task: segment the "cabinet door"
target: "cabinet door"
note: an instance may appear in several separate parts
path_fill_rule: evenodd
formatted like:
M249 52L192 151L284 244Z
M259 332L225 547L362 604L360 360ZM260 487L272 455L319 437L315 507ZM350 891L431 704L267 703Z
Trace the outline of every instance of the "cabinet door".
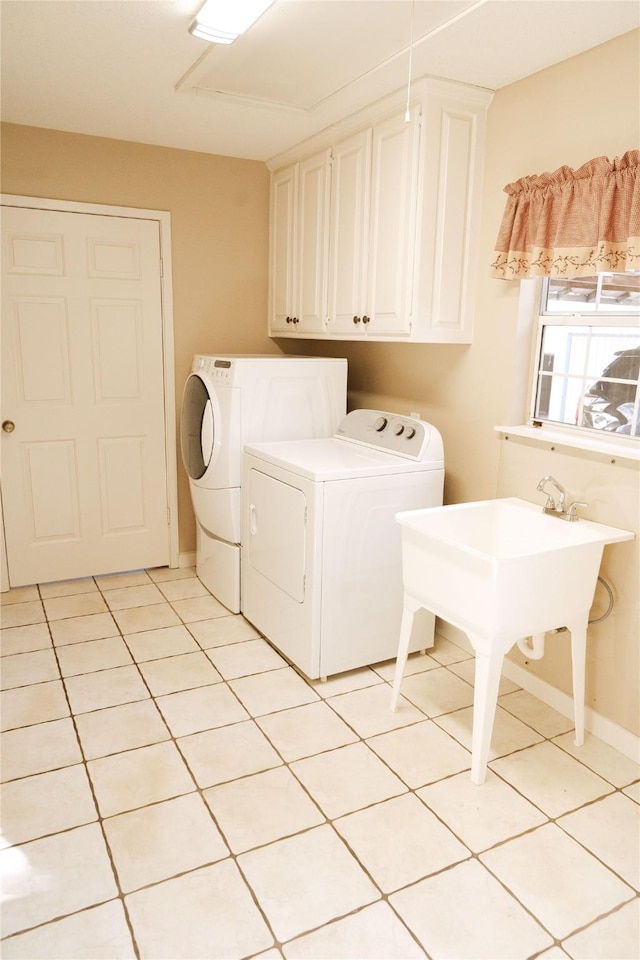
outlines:
M298 181L298 163L273 174L271 187L270 260L270 305L269 309L270 333L284 331L291 332L295 306L296 232Z
M420 119L420 107L414 106L407 122L404 113L397 114L373 127L369 245L368 279L366 305L370 320L366 328L369 335L409 335L411 331L411 302L415 251Z
M427 98L423 150L424 169L430 174L425 177L420 214L420 229L414 298L415 331L418 339L428 342L471 343L475 305L474 297L481 209L481 193L487 101L448 95L437 90Z
M329 223L330 177L330 150L324 150L299 164L296 276L296 295L293 308L295 332L323 332L325 323L327 303L327 287Z
M328 318L328 333L333 334L360 335L366 330L361 321L366 312L365 294L368 252L369 196L371 169L371 128L339 142L334 148L332 180Z

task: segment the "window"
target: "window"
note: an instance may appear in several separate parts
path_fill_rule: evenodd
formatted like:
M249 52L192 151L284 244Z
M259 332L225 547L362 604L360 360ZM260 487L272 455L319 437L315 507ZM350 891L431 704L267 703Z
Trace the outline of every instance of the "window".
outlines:
M588 432L595 430L622 437L640 438L639 392L638 387L640 363L640 271L621 273L603 273L593 277L572 279L550 278L543 281L536 350L536 366L531 415L534 422L547 422Z

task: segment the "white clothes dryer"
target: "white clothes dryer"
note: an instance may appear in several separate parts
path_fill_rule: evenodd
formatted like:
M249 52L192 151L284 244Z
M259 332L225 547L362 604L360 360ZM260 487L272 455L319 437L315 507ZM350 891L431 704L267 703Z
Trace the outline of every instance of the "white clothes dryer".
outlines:
M181 445L183 462L188 476L196 521L197 541L196 565L198 576L215 597L233 613L241 611L241 482L243 445L251 441L332 437L346 411L347 361L343 359L242 355L209 356L196 355L184 388L181 415Z
M312 679L389 659L396 656L403 601L401 530L394 517L398 512L442 505L445 454L439 430L425 421L374 410L354 410L345 417L333 438L246 445L243 474L243 614L285 657ZM426 613L419 632L412 640L412 651L433 645L434 617Z

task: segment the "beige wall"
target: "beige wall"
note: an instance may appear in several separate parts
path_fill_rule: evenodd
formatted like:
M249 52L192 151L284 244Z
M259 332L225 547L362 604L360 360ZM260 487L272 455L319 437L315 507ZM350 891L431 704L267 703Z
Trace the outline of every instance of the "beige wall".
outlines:
M635 31L499 91L490 105L474 342L469 346L271 341L266 337L268 178L263 164L12 126L4 130L2 191L162 209L172 213L176 349L176 384L179 393L194 351L279 351L348 357L350 406L378 406L407 413L414 410L438 426L444 437L446 462L445 502L453 502L513 494L536 500L535 484L544 472L555 472L573 494L592 502L590 517L638 531L637 472L593 458L550 452L526 445L509 446L494 433L493 425L509 422L519 390L516 327L518 285L489 279L488 268L504 204L503 186L521 176L566 164L577 166L597 155L617 156L640 143L639 80L639 31ZM638 734L638 601L636 544L607 548L605 571L617 594L616 615L589 631L588 700L600 714ZM571 691L567 646L559 639L541 662L528 667L562 690ZM193 518L184 479L180 491L181 550L193 549Z
M497 92L489 108L474 340L470 345L304 343L316 352L347 356L350 362L349 382L352 406L379 405L405 413L414 410L437 425L444 436L446 460L445 502L466 501L495 495L500 447L492 426L507 422L512 403L519 284L490 279L489 266L505 203L504 185L526 174L555 169L562 164L577 166L597 155L617 156L640 143L640 31L635 31ZM291 341L279 340L285 352L295 352Z
M445 503L515 495L537 501L536 484L545 473L554 473L575 498L591 503L586 513L593 519L634 531L639 537L637 465L612 465L603 458L548 451L538 446L502 441L493 425L522 422L526 413L517 399L522 393L518 364L522 362L522 348L516 337L519 284L490 279L488 269L505 202L504 185L526 174L554 170L562 164L577 166L598 155L618 156L640 144L640 31L635 31L496 92L489 110L474 340L470 346L391 344L334 344L331 353L348 357L351 406L377 406L405 413L416 411L437 425L444 437L446 470ZM615 614L589 630L587 685L587 703L602 715L637 735L640 731L638 644L638 540L606 549L603 570L616 595ZM549 640L544 660L528 663L525 668L566 693L572 692L568 634ZM598 589L593 617L606 609L606 596ZM516 651L511 658L525 667L524 658ZM317 344L318 351L329 352L326 344ZM294 349L281 340L284 350ZM528 352L530 338L522 344Z
M563 164L576 167L595 156L617 156L640 145L640 31L634 31L496 93L489 116L482 244L487 263L503 206L502 186L524 174L552 170ZM591 625L588 636L587 704L625 729L640 735L639 594L638 539L634 542L606 548L601 572L613 587L615 599L614 613L600 624ZM539 478L550 472L566 486L573 498L590 503L583 513L595 520L634 531L640 537L638 463L611 462L611 458L498 439L492 446L500 448L497 494L536 500L535 486ZM489 279L485 270L478 281L479 324L488 334L479 333L488 357L491 343L513 328L518 293L517 285ZM570 643L567 633L547 640L547 652L541 661L527 663L518 651L511 658L553 686L571 694ZM509 423L509 399L518 388L512 377L506 378L501 391L497 422ZM605 591L597 588L592 618L599 616L608 606ZM508 334L511 358L515 356L513 333Z
M176 408L179 413L181 393L194 353L281 353L267 335L267 258L269 174L263 163L7 124L3 124L1 187L3 193L169 211L171 216L173 273ZM178 482L180 549L182 553L195 550L195 525L186 476L179 459Z

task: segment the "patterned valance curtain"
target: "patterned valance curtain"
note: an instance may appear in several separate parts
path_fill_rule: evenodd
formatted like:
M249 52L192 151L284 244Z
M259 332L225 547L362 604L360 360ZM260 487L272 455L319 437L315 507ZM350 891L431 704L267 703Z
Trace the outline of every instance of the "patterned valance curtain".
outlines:
M491 276L506 280L542 276L573 278L594 275L599 272L640 270L640 150L629 150L623 157L612 160L602 157L591 160L576 170L564 165L554 172L524 177L503 188L508 197L491 268Z

